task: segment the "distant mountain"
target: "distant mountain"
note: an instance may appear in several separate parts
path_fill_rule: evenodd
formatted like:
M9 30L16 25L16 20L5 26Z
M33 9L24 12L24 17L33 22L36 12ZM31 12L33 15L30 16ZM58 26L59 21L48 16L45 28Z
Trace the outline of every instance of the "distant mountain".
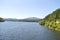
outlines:
M34 17L28 17L30 18L18 19L8 18L4 18L5 21L14 21L25 22L36 22L41 19Z
M30 22L37 22L41 19L34 17L28 17L30 18L21 19L18 21Z
M45 26L49 28L49 29L53 29L59 31L60 31L60 8L54 11L50 14L48 15L43 19L39 21L40 24Z
M30 18L26 18L24 19L31 20L39 20L41 18L32 17L28 17Z
M4 18L5 21L17 21L19 19L9 18Z

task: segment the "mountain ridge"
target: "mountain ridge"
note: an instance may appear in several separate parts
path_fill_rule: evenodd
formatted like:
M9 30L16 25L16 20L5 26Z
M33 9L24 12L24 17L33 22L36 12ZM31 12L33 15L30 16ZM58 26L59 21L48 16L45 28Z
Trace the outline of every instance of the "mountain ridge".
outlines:
M60 8L57 9L50 14L48 15L43 19L38 22L40 23L38 24L43 25L49 28L50 29L51 29L55 30L60 31Z
M3 19L6 21L15 21L26 22L35 22L39 20L40 20L40 18L34 17L27 17L29 18L19 19L9 18Z

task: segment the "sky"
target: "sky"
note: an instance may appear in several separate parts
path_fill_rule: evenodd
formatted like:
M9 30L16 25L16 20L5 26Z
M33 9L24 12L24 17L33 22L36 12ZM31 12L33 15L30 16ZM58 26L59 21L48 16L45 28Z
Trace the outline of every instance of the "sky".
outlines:
M5 18L16 18L21 19L30 17L34 17L43 18L54 11L55 10L59 8L60 8L60 0L0 0L0 17Z

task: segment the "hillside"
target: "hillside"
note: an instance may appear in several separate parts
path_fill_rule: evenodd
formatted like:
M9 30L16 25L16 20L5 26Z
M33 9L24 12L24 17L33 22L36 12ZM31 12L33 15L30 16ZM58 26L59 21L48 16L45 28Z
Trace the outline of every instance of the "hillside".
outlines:
M0 22L4 22L3 18L0 17Z
M55 30L60 31L60 8L54 11L50 14L48 15L43 19L39 21L40 24L45 26L49 28L50 29L51 29Z
M38 22L39 19L40 21L40 18L33 17L29 17L29 18L20 19L19 21L30 22Z
M30 17L28 18L20 19L8 18L4 18L5 21L13 21L24 22L39 22L37 21L41 19L39 18L34 17Z

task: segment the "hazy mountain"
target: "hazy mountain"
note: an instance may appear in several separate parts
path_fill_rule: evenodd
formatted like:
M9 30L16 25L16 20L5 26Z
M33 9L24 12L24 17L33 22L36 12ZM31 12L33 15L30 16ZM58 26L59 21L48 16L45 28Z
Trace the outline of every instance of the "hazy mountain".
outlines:
M34 17L30 17L28 18L18 20L20 21L31 22L37 22L41 19Z
M28 18L20 19L8 18L4 18L5 21L15 21L26 22L36 22L41 19L34 17L30 17Z
M24 19L31 20L39 20L41 18L32 17L28 17L30 18L26 18Z
M5 21L17 21L19 19L9 18L4 18Z

